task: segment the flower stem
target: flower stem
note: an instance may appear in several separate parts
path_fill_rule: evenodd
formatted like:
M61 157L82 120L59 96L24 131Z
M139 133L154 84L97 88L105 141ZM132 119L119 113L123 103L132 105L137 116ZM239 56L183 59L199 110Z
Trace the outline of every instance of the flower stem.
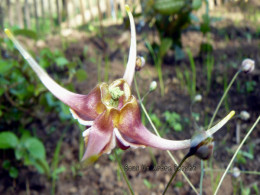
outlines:
M202 194L203 185L204 171L204 162L205 161L201 160L201 170L200 183L200 194Z
M226 169L219 182L215 192L214 195L216 195L223 181L225 176L230 168L237 155L244 143L252 132L255 127L259 121L260 119L260 114L257 119L253 125L244 138L237 149L229 163Z
M176 175L179 169L187 158L190 156L188 155L186 155L182 160L175 170L168 183L162 194L165 195L165 194L168 189L170 185L170 184Z
M211 127L213 123L217 113L218 113L220 107L228 92L230 88L234 82L241 71L240 69L239 69L234 76L228 86L221 98L221 99L216 108L212 118L211 119L211 120L208 126L208 129L211 128Z
M160 137L160 135L158 131L152 121L148 113L141 100L141 99L138 86L136 81L136 77L134 77L134 81L137 95L142 109L146 116L153 129L156 134L156 135ZM181 169L181 172L184 177L188 183L197 195L198 194L199 194L195 187L194 186L184 172ZM178 165L178 163L169 150L167 150L167 152L170 157L174 163Z
M121 159L120 161L119 157L117 153L117 150L114 150L114 154L117 161L118 165L120 169L124 179L126 182L131 194L134 195L134 192L132 187L123 168L121 163Z

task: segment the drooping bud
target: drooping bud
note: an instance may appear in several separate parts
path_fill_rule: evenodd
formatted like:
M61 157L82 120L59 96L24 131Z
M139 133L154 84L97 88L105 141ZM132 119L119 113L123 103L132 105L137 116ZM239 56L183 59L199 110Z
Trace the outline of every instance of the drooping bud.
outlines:
M250 118L250 114L246 111L241 111L239 116L240 116L241 119L246 121L247 120Z
M194 98L194 102L201 102L202 100L202 95L201 94L197 94Z
M201 159L205 160L209 159L213 152L214 143L213 141L213 137L209 135L206 131L200 130L198 131L197 131L191 140L191 145L190 150L188 154L188 156L190 156L195 155Z
M136 71L140 71L144 66L145 65L145 61L144 57L140 56L137 56L136 60L136 64L135 69Z
M149 90L150 92L154 91L157 87L157 82L156 81L152 81L150 84Z
M245 59L244 61L243 59L241 66L241 70L246 73L250 73L254 70L255 66L255 61L251 59Z
M240 169L238 167L234 167L233 170L232 176L236 178L238 178L240 175Z

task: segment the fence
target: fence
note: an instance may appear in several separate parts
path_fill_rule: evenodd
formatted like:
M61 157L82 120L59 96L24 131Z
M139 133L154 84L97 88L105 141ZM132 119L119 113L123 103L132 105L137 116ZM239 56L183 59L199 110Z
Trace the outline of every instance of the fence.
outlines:
M118 22L126 15L125 8L125 4L131 5L131 7L135 7L137 12L141 10L141 5L139 0L70 0L0 0L0 25L3 29L3 27L17 26L21 28L26 28L35 30L40 31L45 29L43 28L48 28L52 29L56 27L66 28L67 27L75 27L86 24L91 21L101 22L109 20L109 21Z
M26 28L35 30L38 32L51 30L57 27L66 28L72 28L89 23L94 21L103 24L105 21L120 22L122 18L126 15L125 8L125 4L129 4L137 13L141 11L141 0L0 0L0 26L2 29L5 27L17 26L21 28ZM223 2L238 1L243 1L247 2L249 0L208 0L209 6L211 10L216 6L221 6Z

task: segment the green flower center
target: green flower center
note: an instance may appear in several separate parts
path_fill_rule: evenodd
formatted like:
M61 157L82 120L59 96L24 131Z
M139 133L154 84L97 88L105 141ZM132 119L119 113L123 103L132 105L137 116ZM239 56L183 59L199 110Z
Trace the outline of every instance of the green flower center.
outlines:
M118 87L112 87L114 88L109 88L109 93L111 96L111 98L109 102L109 105L113 107L118 107L119 99L123 94L124 96L124 92Z

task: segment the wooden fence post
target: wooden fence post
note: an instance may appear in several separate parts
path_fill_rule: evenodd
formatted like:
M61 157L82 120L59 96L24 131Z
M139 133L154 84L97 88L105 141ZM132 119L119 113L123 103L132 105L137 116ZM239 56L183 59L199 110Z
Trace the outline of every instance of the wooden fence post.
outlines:
M48 0L48 12L50 23L50 28L52 31L54 23L53 22L53 15L52 6L51 2L52 4L51 0Z
M69 7L69 1L71 0L64 0L65 6L66 11L65 9L66 15L66 16L67 24L66 22L67 27L70 27L70 20Z
M91 0L87 0L89 10L92 22L94 20L94 16L92 12L92 7Z
M30 29L31 28L30 13L29 7L28 0L25 0L24 5L24 10L25 20L25 24L26 28Z
M114 19L116 23L117 21L117 16L118 8L118 4L117 0L113 0L114 13L115 15L114 14L115 17Z
M111 2L110 4L111 1L110 0L106 0L106 10L107 20L109 18L110 20L111 16Z
M80 0L80 7L82 18L82 24L86 24L85 12L85 8L84 5L83 0Z
M10 0L6 0L7 11L8 13L8 18L9 22L8 22L10 26L13 26L14 24L13 18L13 14Z
M45 26L45 16L44 5L44 1L42 0L40 1L41 9L41 29L44 30Z
M16 0L16 19L18 22L19 27L21 28L25 27L23 25L23 17L22 10L20 2L20 0Z
M58 19L58 26L62 25L61 24L61 20L60 9L59 0L56 0L56 8Z
M36 26L36 31L37 31L41 30L39 28L39 22L38 13L37 6L37 2L38 1L34 0L34 14Z
M101 36L103 39L103 26L102 21L103 19L101 10L100 5L100 0L97 0L97 5L99 18L100 24L100 30Z
M120 7L123 19L126 15L125 4L125 0L120 0Z
M4 27L4 11L3 6L0 2L0 28L3 29Z

